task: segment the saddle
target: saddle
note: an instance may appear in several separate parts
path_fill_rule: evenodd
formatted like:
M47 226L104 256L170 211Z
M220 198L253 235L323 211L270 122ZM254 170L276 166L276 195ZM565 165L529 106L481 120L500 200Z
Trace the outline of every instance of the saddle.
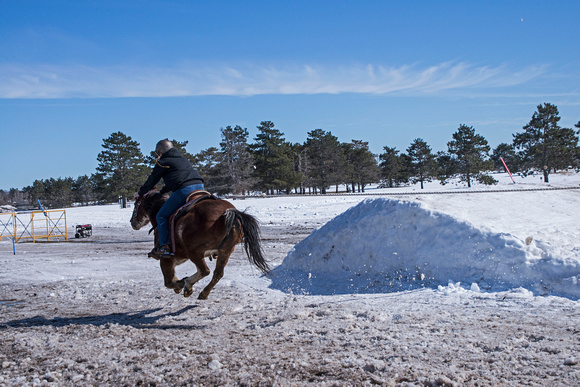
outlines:
M171 252L175 254L175 223L183 216L187 213L197 204L202 201L210 199L213 200L219 199L216 196L204 190L196 190L189 194L184 205L179 208L170 216L169 221L169 229L171 244Z

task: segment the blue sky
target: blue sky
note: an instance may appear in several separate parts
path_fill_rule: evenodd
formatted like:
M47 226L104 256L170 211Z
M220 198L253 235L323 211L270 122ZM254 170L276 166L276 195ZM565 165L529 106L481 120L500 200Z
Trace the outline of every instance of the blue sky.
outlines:
M2 145L0 189L23 188L37 179L76 177L94 172L103 139L120 130L140 143L144 153L150 152L160 138L188 140L191 154L220 144L220 128L236 124L248 129L253 142L260 121L271 120L290 142L305 142L308 132L317 128L329 131L345 143L354 139L368 141L372 151L379 154L386 145L404 152L414 139L422 138L436 151L443 150L461 123L473 126L492 146L512 140L512 134L521 131L540 103L550 102L558 106L563 127L571 127L580 120L580 54L579 1L153 1L0 0L0 130Z

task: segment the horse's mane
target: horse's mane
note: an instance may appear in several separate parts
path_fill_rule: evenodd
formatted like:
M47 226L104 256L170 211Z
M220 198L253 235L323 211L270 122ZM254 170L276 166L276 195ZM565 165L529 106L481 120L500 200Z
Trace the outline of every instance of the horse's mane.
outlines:
M144 209L149 213L156 215L163 205L166 202L170 195L169 193L163 194L156 190L152 190L147 193L144 201L143 202Z

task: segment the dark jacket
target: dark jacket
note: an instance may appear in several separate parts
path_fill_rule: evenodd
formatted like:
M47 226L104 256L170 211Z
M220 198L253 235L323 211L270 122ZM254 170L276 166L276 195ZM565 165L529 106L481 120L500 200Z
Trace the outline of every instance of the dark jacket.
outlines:
M169 191L175 191L187 186L197 184L203 183L203 179L196 169L194 169L189 161L175 148L171 148L161 156L147 180L139 190L138 193L140 197L148 192L163 178L165 185L161 191L163 193Z

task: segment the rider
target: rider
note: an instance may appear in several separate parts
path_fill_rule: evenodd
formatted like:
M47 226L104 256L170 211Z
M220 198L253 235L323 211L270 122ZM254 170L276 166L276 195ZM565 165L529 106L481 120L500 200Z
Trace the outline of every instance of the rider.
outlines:
M171 195L161 208L156 216L158 231L158 245L149 253L157 258L167 258L173 255L170 248L169 224L168 219L178 208L185 204L187 197L191 192L204 189L203 179L196 169L194 169L190 162L174 147L171 141L166 139L158 142L155 151L158 156L155 167L146 181L135 195L135 199L146 194L163 178L165 185L160 192L163 193L173 191Z

